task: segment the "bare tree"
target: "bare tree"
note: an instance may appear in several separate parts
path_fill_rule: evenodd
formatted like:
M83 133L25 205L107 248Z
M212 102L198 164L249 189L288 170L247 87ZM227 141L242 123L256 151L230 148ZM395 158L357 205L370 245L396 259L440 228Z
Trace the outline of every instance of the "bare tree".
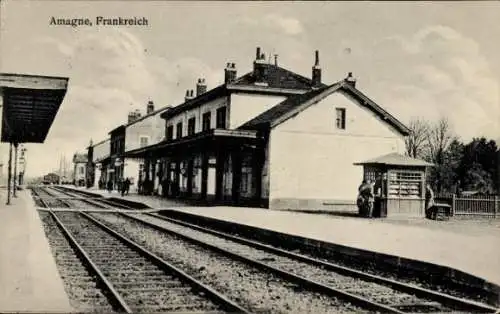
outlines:
M458 139L456 135L452 131L449 123L446 118L441 118L438 122L429 129L427 140L427 154L426 159L434 163L433 176L434 185L438 192L441 192L446 171L446 153L450 145L453 141Z
M428 122L421 118L412 118L409 123L410 135L405 138L406 153L409 157L418 158L423 158L427 149L430 127Z

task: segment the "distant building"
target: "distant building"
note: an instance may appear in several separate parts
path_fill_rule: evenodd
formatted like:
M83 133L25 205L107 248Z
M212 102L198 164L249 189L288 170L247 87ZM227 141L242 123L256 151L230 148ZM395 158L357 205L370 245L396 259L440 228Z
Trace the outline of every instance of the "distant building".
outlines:
M76 186L85 186L86 178L86 171L87 163L88 159L86 154L75 153L73 157L73 182Z
M88 159L87 164L87 181L89 184L89 186L95 186L104 189L105 185L109 178L110 160L110 138L102 141L95 144L91 143L87 150Z
M159 109L155 109L153 101L149 101L146 107L146 111L143 116L138 109L129 113L127 123L119 126L109 132L110 137L107 139L94 145L90 145L88 149L89 164L91 168L88 177L92 185L104 188L106 183L112 181L114 188L118 188L118 183L126 178L130 179L132 184L132 188L137 190L138 184L144 177L143 160L136 158L124 158L125 151L133 150L151 145L156 144L164 140L164 121L160 116L160 114L170 109L170 106L165 106ZM94 170L96 174L90 175Z

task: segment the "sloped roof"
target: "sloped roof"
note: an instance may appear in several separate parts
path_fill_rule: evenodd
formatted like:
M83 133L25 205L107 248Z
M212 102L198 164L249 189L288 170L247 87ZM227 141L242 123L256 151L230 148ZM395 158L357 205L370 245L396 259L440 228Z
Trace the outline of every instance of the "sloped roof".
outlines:
M66 94L69 79L64 77L44 76L24 74L0 73L0 95L3 99L3 106L2 110L3 118L1 124L1 142L26 143L43 143L46 138Z
M150 117L171 109L173 107L168 105L167 105L151 112L150 113L140 117L131 122L125 124L125 127L127 127L137 123L146 119Z
M391 153L381 156L362 162L354 163L354 165L360 165L375 164L384 165L407 166L433 166L433 164L422 160L413 158L396 153Z
M266 75L264 81L265 85L260 85L256 84L254 73L253 71L247 73L242 76L237 78L232 82L222 84L198 96L172 108L162 113L161 117L165 119L193 107L221 96L228 95L232 92L256 92L262 94L276 94L288 96L295 94L302 94L312 89L314 85L310 79L293 72L272 64L262 64L266 69ZM324 84L320 84L319 87L324 87Z
M285 100L242 125L240 128L244 129L265 128L269 127L272 128L280 124L304 110L322 100L328 96L340 90L347 93L361 104L369 109L382 119L382 120L390 125L403 135L408 135L410 131L406 126L354 87L349 83L344 80L325 87L320 87L304 94L290 96Z
M240 127L242 129L249 129L263 127L272 127L273 122L277 121L286 115L291 113L301 105L313 99L317 96L325 92L328 87L323 87L303 94L290 96L288 98L247 122Z
M267 85L268 88L287 89L297 89L308 90L314 87L312 80L308 78L288 70L272 64L261 64L262 67L264 67L267 74L264 81ZM236 79L233 83L230 83L234 86L247 85L255 85L256 81L255 75L252 71ZM327 86L322 84L319 86Z

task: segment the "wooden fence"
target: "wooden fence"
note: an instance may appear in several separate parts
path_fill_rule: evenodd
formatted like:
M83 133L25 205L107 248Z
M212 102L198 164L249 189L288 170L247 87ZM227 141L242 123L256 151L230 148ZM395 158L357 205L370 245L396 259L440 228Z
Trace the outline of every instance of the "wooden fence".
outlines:
M452 215L458 218L500 218L500 197L495 195L489 196L457 196L453 194L448 194L446 195L437 195L435 198L435 202L440 203L448 203L452 208Z

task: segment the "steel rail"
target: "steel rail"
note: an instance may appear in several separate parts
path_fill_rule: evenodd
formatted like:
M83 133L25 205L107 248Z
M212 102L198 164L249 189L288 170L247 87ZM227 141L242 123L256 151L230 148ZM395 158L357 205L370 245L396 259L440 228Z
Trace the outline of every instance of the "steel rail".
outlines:
M34 194L36 194L36 195L38 199L42 204L42 205L48 209L50 208L47 203L46 203L44 199L42 199L40 195L37 190L36 190L32 188L33 189L31 189Z
M86 213L80 212L80 214L120 241L149 259L154 261L157 265L166 270L174 273L181 278L189 283L194 287L204 292L208 295L227 311L241 313L250 313L247 309L229 299L213 289L197 280L182 270L167 262L155 254L144 248L140 245L100 222Z
M70 243L71 246L76 250L77 254L81 256L86 264L90 266L91 270L96 274L98 278L110 292L112 297L118 306L127 313L132 313L132 311L126 303L122 297L116 290L112 284L94 263L84 249L80 245L71 233L60 220L54 212L50 210L50 213L63 233Z
M362 279L387 286L399 291L413 294L419 297L427 298L447 306L458 307L463 310L497 313L500 309L493 307L482 303L453 296L443 293L390 279L367 273L347 267L319 260L303 255L277 248L254 241L231 235L167 217L151 213L143 213L157 218L205 232L233 241L287 257L318 266L322 266L329 270L342 274ZM107 204L115 202L100 199L92 202L102 202ZM128 208L133 208L128 206L119 204L121 206ZM127 217L137 219L134 217L126 215Z
M150 216L176 224L177 224L224 238L229 240L256 248L272 253L315 265L316 266L321 266L329 270L346 275L351 276L376 283L388 286L399 291L413 294L419 297L428 298L446 305L458 306L463 310L495 313L498 309L494 307L474 301L469 300L456 297L398 281L367 273L347 267L316 259L303 255L267 245L240 237L217 231L153 213L142 213Z
M341 290L336 288L319 283L306 278L280 269L230 251L202 241L155 224L137 218L124 213L117 212L115 213L136 221L162 232L168 233L176 237L181 238L195 244L230 257L268 272L276 274L285 279L302 285L312 290L340 298L372 311L378 311L386 313L397 313L402 314L403 312L393 308Z

